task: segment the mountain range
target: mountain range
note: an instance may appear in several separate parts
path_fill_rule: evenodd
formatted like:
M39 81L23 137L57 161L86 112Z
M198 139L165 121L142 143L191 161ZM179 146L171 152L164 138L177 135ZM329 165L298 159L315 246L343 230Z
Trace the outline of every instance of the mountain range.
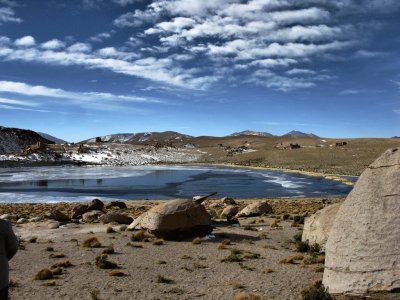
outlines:
M6 154L21 151L24 147L38 142L42 142L50 144L54 143L58 144L67 143L63 140L45 133L15 128L0 127L0 154ZM166 131L164 132L125 133L114 134L91 138L80 142L81 143L93 143L97 141L115 143L148 143L146 142L157 143L190 142L196 137L172 131ZM226 137L250 136L271 137L276 137L268 132L262 132L247 130L244 131L236 132ZM297 138L301 137L316 138L320 138L312 133L305 133L298 131L292 131L280 137L290 137Z

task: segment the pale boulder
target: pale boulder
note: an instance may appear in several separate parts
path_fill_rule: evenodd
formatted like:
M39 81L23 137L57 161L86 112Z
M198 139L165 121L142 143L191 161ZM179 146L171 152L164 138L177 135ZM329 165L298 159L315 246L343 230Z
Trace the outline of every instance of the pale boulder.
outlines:
M194 200L190 199L188 200L172 200L154 207L134 220L132 224L128 228L129 230L140 229L144 229L158 237L167 239L176 240L198 236L204 236L212 232L211 217L201 203L203 199Z
M369 292L381 292L399 290L400 286L400 190L400 147L388 150L366 169L361 175L353 189L339 209L330 233L326 246L326 262L323 282L330 292L334 294L348 293L361 294Z
M247 217L260 216L264 214L271 213L272 213L272 207L265 201L261 201L263 202L258 202L252 203L248 205L237 214L237 217Z
M340 207L340 203L336 203L328 206L318 211L311 216L305 219L302 237L302 242L307 242L311 245L316 244L320 245L322 251L326 250L325 249L325 245L327 241L328 237L337 213Z

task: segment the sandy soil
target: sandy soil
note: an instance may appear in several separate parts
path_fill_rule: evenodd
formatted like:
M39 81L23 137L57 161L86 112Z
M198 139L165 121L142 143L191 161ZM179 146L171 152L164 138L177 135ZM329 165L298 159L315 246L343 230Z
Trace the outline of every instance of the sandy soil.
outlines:
M12 299L232 299L234 295L242 291L248 291L265 299L298 299L300 290L322 276L321 270L323 264L304 265L301 259L290 264L279 262L296 253L290 240L302 227L292 227L292 220L281 220L283 214L291 212L295 214L309 214L317 210L327 203L342 201L342 198L322 199L268 199L277 214L266 217L259 217L240 219L241 227L232 226L223 221L216 220L212 238L203 241L198 245L192 244L192 239L178 242L164 241L164 245L155 245L151 242L131 242L142 249L128 244L132 233L127 231L120 231L121 225L113 226L115 233L105 233L108 225L98 224L67 224L57 229L48 229L46 221L36 223L14 224L14 229L23 241L22 247L11 262ZM58 208L67 213L77 204L64 204L0 205L0 214L12 212L19 217L23 216L27 217L40 216L50 209ZM115 262L126 276L118 277L109 276L110 270L99 269L95 264L95 259L108 245L113 245L116 254L110 254L108 259ZM33 280L34 276L43 268L50 268L53 264L68 260L74 265L68 268L63 268L62 274L55 276L55 286L47 286L48 281ZM136 216L159 201L131 201L125 213ZM242 250L243 262L221 262L230 254L232 249ZM101 248L82 248L83 241L90 237L97 237L102 245ZM223 207L218 200L209 200L206 206L215 217ZM157 282L159 274L173 281L169 284ZM223 249L219 249L221 242L228 239L232 242ZM63 258L54 258L54 254L65 254ZM240 202L241 207L250 202L245 200ZM279 220L278 228L270 225ZM49 246L55 251L45 251Z
M302 224L295 224L293 220L295 216L306 216L329 204L343 201L343 198L303 198L299 199L267 199L273 208L274 214L259 217L241 218L239 227L230 225L224 221L216 218L224 206L217 199L206 201L206 207L211 215L215 216L214 223L215 228L211 236L202 240L201 244L193 244L191 239L184 241L160 241L161 245L154 245L155 237L146 242L131 241L132 232L122 230L121 224L112 226L115 232L107 233L108 225L96 223L85 224L68 223L56 229L48 229L48 221L14 224L14 230L21 240L21 246L16 256L10 261L11 299L204 299L232 299L237 294L244 291L260 297L255 299L301 299L300 291L322 277L324 257L320 254L312 259L311 253L298 253L292 241L295 234L302 230ZM56 204L16 204L0 205L0 214L13 212L18 217L28 217L42 216L46 211L56 208L66 213L71 212L76 203L60 203ZM109 276L110 270L101 269L96 266L96 257L110 246L114 248L115 254L108 254L108 260L116 263L124 276ZM126 201L128 208L120 211L135 217L161 201ZM61 273L48 280L33 280L34 276L41 270L69 260L73 266L62 268ZM83 241L95 236L102 244L99 248L83 248ZM243 262L222 262L236 249L240 250L238 256ZM367 299L396 299L396 295L377 296L373 295ZM255 199L238 201L241 208ZM281 262L293 256L299 256L291 262ZM221 246L223 240L230 240L229 244ZM160 275L170 283L160 282ZM357 299L350 297L345 297L340 299Z

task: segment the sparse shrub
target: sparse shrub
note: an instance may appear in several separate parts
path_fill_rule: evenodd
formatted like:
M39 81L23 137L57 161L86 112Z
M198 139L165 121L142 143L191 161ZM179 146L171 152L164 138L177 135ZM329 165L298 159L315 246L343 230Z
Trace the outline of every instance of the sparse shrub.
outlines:
M107 234L114 233L115 233L115 229L114 231L113 227L109 226L106 228L106 232Z
M51 268L52 269L60 267L63 268L67 268L73 266L71 262L68 260L66 261L57 263L52 265Z
M157 262L159 263L157 264L167 264L167 262L163 260L161 260Z
M266 269L263 273L267 273L267 274L275 272L274 271L274 270L270 268Z
M108 261L107 258L108 258L107 255L101 255L96 257L96 263L95 263L98 268L103 269L117 269L118 267L119 266L115 263L111 261Z
M257 231L257 229L251 226L247 225L246 227L245 225L243 229L245 230L252 231Z
M49 280L44 283L42 284L45 286L55 286L56 285L56 281L54 280Z
M171 279L169 279L161 275L158 275L157 279L157 283L160 283L169 284L173 283L173 280Z
M128 246L130 246L136 248L143 248L143 246L144 245L135 243L129 242L125 245Z
M242 262L243 260L242 255L241 257L242 252L241 250L234 248L230 250L232 251L231 252L230 255L221 260L221 262Z
M158 245L156 246L163 245L164 244L164 240L162 239L158 239L156 240L155 240L151 243L154 245Z
M98 248L102 247L101 243L99 241L96 237L91 237L83 241L82 246L88 248Z
M31 237L28 241L31 243L36 243L37 241L37 237Z
M310 249L310 247L308 243L306 242L301 241L297 243L296 242L295 247L297 252L299 252L304 253L309 251Z
M197 245L202 243L202 239L199 237L197 237L192 240L192 244Z
M261 297L248 292L242 292L237 294L236 294L233 299L234 300L261 300Z
M45 251L51 252L54 251L54 248L52 247L47 247L46 246Z
M260 258L260 254L256 253L254 253L248 252L250 253L245 253L243 256L243 258L250 259L258 259Z
M145 234L147 233L143 230L139 230L135 232L134 232L131 237L131 241L141 242L146 240L149 237Z
M280 261L280 263L290 264L294 264L297 262L295 261L300 261L304 259L303 255L292 255Z
M55 267L57 268L52 269L54 268L51 268L51 273L52 271L53 275L58 275L62 274L63 269L60 267Z
M53 278L53 273L48 269L46 268L41 270L34 276L34 280L48 280Z
M61 253L51 253L49 256L49 258L65 258L66 256L65 254Z
M270 225L271 228L280 228L281 226L279 224L279 220L277 219L275 219Z
M113 277L115 276L118 277L127 276L123 271L119 270L113 270L107 274L110 276L114 276Z
M323 285L321 280L318 280L307 288L301 290L301 294L302 300L333 300L333 299Z
M194 263L193 266L194 269L199 269L208 268L208 266L202 264L196 263Z
M314 253L320 253L321 251L321 246L317 243L315 243L309 246L309 252Z
M192 257L188 255L184 255L180 258L183 259L192 259Z
M301 231L297 232L293 237L293 243L296 243L294 244L301 242L302 240L302 236L303 232Z
M324 267L322 266L317 266L312 269L315 273L320 273L324 272Z
M105 248L102 252L102 254L115 254L115 251L113 245L108 246L106 249Z

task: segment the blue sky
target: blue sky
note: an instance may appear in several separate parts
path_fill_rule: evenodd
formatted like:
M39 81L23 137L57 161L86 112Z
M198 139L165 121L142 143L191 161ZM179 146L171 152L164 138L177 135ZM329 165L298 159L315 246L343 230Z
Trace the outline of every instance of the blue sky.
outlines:
M78 0L60 1L52 0L30 1L0 0L0 125L30 129L48 133L70 141L76 141L95 136L116 133L172 130L193 135L224 135L247 129L283 134L294 129L327 137L389 137L400 134L400 1L396 0L167 0Z

